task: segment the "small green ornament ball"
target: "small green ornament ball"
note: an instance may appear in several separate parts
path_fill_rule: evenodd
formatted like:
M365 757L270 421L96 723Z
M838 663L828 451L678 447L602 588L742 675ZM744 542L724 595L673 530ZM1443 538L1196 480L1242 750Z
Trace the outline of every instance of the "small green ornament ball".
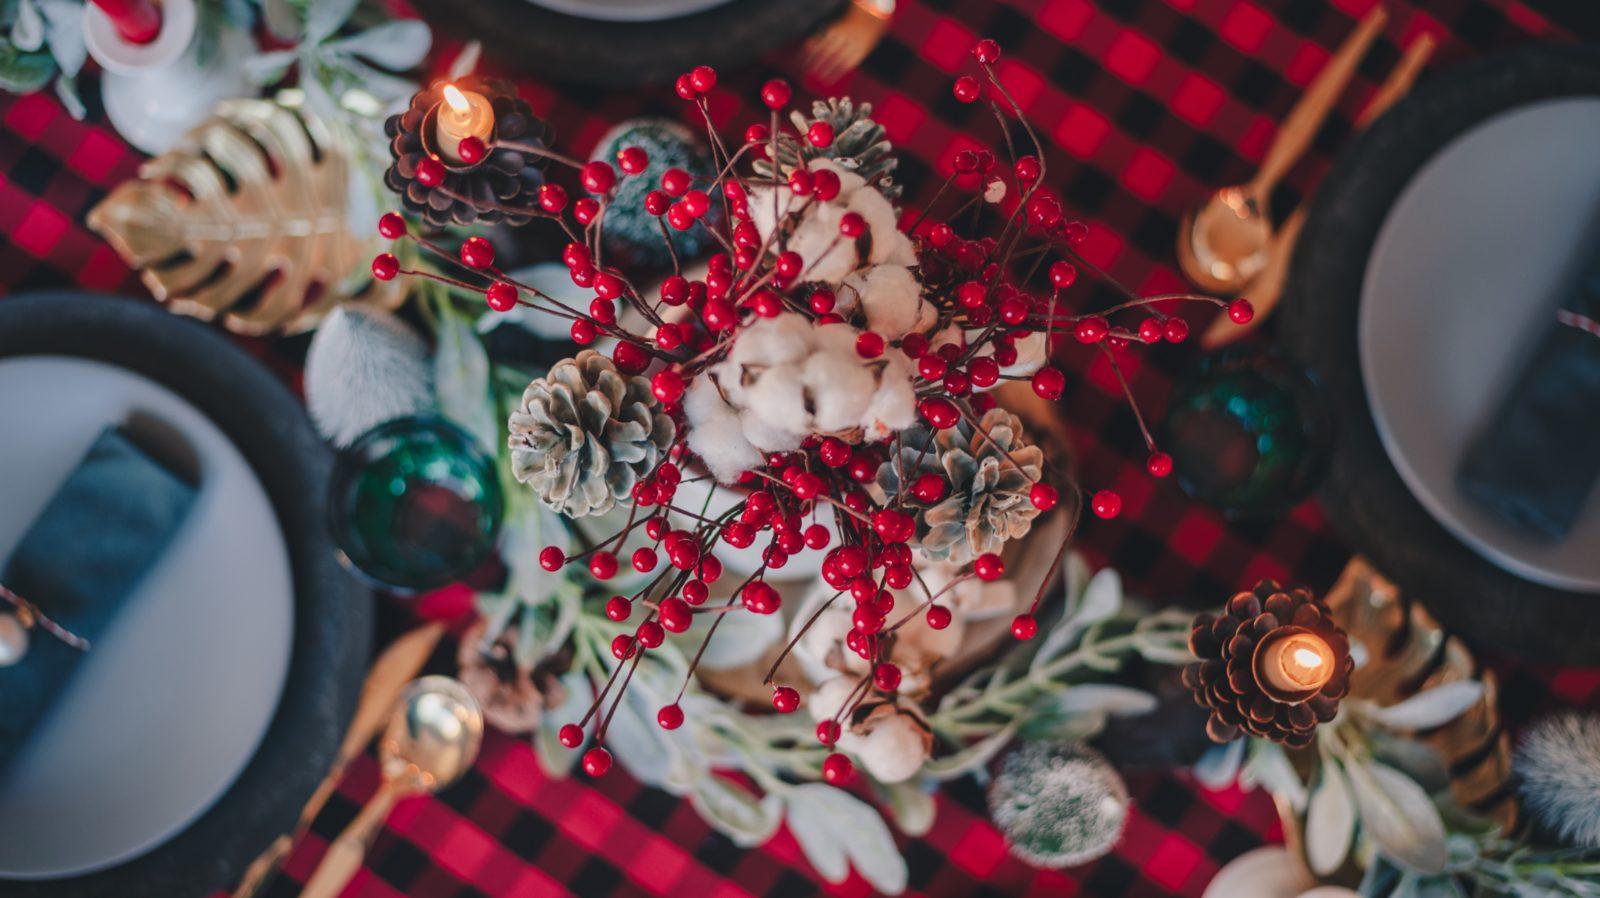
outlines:
M1081 865L1109 853L1120 837L1131 799L1121 778L1101 754L1080 744L1025 743L1006 757L988 793L991 815L1016 856L1039 867L1058 868Z

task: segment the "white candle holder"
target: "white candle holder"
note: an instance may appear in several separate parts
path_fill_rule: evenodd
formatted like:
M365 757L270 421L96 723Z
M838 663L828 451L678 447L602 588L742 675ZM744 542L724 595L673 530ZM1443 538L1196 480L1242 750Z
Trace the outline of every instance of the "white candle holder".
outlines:
M130 43L119 34L108 16L94 4L86 4L84 18L85 41L90 54L103 68L102 96L109 120L126 141L146 153L155 154L171 148L187 132L210 115L219 101L255 93L244 73L243 63L256 49L250 34L224 24L218 30L218 42L203 65L197 56L198 11L194 0L163 0L161 29L154 41L144 44Z

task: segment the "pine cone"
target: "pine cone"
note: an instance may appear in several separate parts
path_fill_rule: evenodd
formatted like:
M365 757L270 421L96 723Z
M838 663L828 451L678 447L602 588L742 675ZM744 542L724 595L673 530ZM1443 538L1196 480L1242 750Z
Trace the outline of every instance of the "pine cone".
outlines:
M558 362L545 377L533 380L525 390L520 408L511 414L509 424L513 471L519 481L529 484L549 508L573 517L604 514L620 502L630 502L633 485L653 470L676 436L673 419L658 406L646 377L622 375L612 360L594 350L584 350L574 358Z
M848 96L815 101L810 119L797 110L791 113L791 119L799 134L805 134L814 122L823 121L834 127L834 140L829 146L820 148L786 133L780 133L775 140L777 171L785 178L794 170L817 158L831 159L860 175L888 198L896 199L903 189L891 179L898 162L883 126L871 118L871 103L854 104ZM760 177L773 178L775 173L772 159L755 161L753 168Z
M1304 588L1284 592L1275 581L1261 580L1251 592L1240 592L1229 601L1222 615L1200 614L1195 620L1189 647L1200 660L1186 667L1182 676L1198 704L1211 710L1206 732L1216 742L1229 742L1242 732L1299 748L1311 744L1316 726L1334 718L1340 700L1348 691L1352 663L1347 635L1335 624L1326 605ZM1296 693L1281 691L1260 676L1256 649L1294 632L1308 632L1324 639L1333 652L1333 675L1319 689Z
M961 565L986 552L998 552L1007 541L1026 535L1039 512L1030 499L1031 486L1041 477L1043 450L1024 441L1021 421L1002 407L987 411L980 423L988 438L965 419L955 427L933 432L922 423L902 432L900 460L890 459L878 469L877 484L891 497L899 493L901 476L908 484L927 471L941 475L949 485L943 500L925 507L906 497L917 524L915 545L927 558Z
M417 164L432 154L433 136L423 133L433 122L428 113L441 102L443 80L414 95L407 111L388 117L384 126L394 161L385 173L385 185L400 195L404 207L435 227L470 224L478 221L519 226L529 223L538 207L537 190L544 182L543 157L494 145L501 140L543 147L546 128L508 82L467 78L458 83L464 90L473 90L489 97L496 119L487 157L473 166L446 162L445 181L433 188L415 181Z

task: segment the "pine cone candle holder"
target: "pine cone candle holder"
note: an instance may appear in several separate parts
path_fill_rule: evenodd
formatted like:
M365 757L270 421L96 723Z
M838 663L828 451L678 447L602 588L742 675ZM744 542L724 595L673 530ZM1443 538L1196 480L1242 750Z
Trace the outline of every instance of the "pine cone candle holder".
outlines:
M652 395L648 379L623 374L612 360L598 352L587 350L554 366L547 376L533 380L523 394L521 406L509 416L511 459L515 478L530 485L548 507L572 517L605 514L619 502L629 501L633 487L662 461L677 432L673 421Z
M457 87L486 97L494 114L493 127L482 156L473 162L455 161L441 152L437 135L437 120L447 84L440 81L414 95L407 111L388 117L384 126L394 161L385 173L385 184L399 195L405 208L435 227L483 222L522 226L538 214L538 191L544 180L541 155L518 147L544 148L545 126L507 82L464 78Z
M1183 678L1198 704L1211 710L1206 732L1216 742L1229 742L1243 732L1298 748L1310 745L1316 726L1332 719L1348 689L1352 663L1347 635L1335 624L1326 605L1303 587L1286 592L1271 580L1261 580L1251 592L1241 592L1230 599L1221 617L1203 613L1195 619L1189 647L1200 660L1184 669Z

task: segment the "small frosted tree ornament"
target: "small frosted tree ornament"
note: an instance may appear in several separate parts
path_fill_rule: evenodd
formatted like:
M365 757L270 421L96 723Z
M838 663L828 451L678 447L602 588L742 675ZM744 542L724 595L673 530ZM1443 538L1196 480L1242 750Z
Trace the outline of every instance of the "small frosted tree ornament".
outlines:
M1005 836L1014 855L1039 867L1060 868L1087 863L1107 854L1120 838L1131 800L1120 774L1097 752L1079 743L1056 744L1027 742L1007 756L989 790L990 815Z

